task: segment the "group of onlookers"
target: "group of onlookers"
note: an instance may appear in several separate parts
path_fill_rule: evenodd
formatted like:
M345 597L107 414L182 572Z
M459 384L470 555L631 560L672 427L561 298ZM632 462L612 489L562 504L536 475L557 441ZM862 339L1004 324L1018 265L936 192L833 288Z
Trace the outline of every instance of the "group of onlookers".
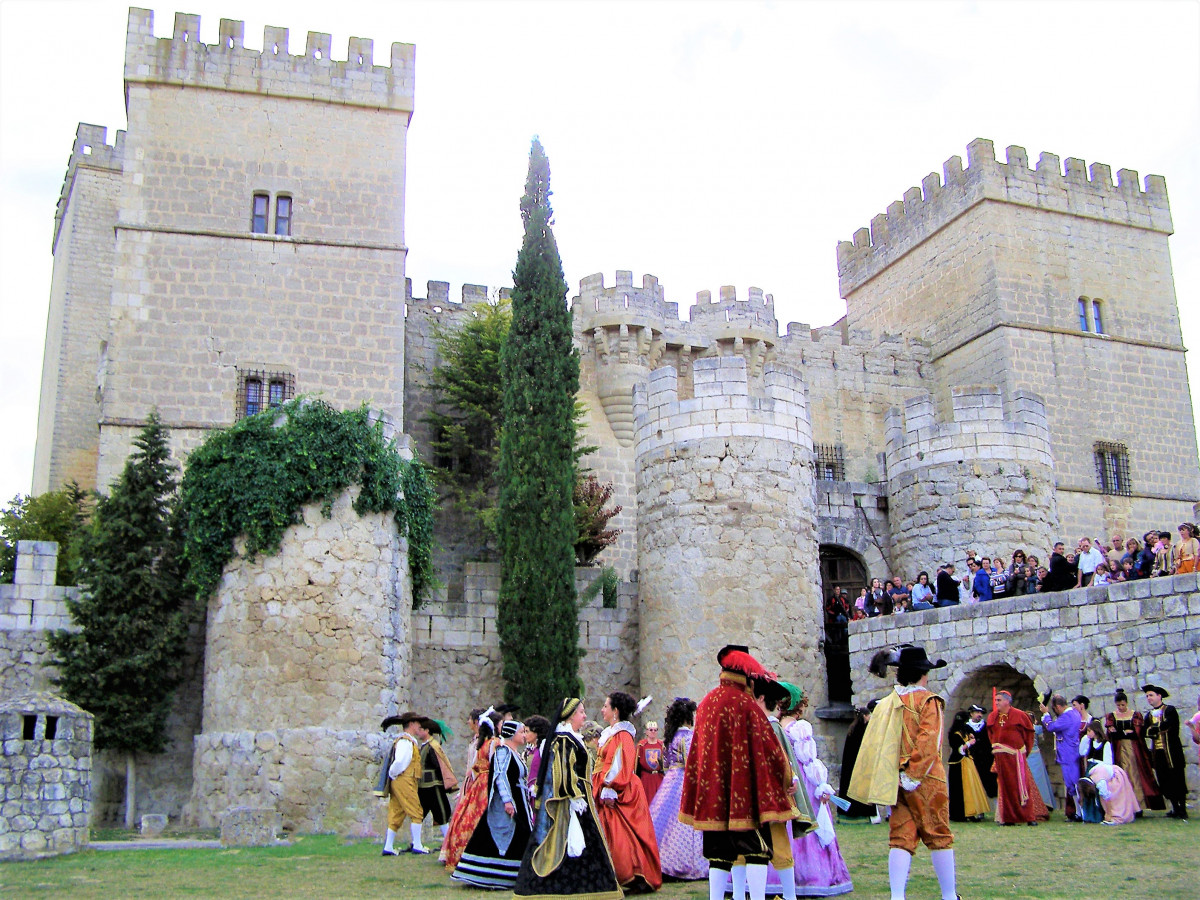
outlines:
M1154 530L1146 532L1141 539L1114 534L1110 543L1084 536L1070 552L1061 541L1056 543L1045 564L1037 557L1017 548L1008 558L1002 553L992 557L967 550L966 571L961 574L952 561L940 565L932 578L923 570L913 582L896 575L886 582L877 578L859 589L857 597L851 597L844 588L836 587L826 603L825 615L828 626L866 618L996 599L1161 576L1195 572L1200 551L1196 525L1190 522L1179 525L1179 540L1173 543L1169 532Z

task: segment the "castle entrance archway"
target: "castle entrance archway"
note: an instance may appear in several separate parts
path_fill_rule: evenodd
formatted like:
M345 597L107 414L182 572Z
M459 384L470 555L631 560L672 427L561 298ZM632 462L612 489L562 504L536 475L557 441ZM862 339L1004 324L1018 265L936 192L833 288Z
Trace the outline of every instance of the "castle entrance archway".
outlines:
M990 711L992 707L992 689L1009 691L1013 697L1013 705L1033 715L1037 710L1037 693L1032 680L1029 676L1006 664L990 664L968 673L950 693L945 714L948 720L958 711L976 703Z
M825 616L825 635L823 643L826 665L828 700L831 709L821 717L837 717L838 708L843 708L848 715L851 709L852 687L847 627L844 623L832 622ZM867 584L867 568L861 557L845 547L829 544L820 544L819 553L823 600L828 601L835 588L842 588L853 603L861 588Z

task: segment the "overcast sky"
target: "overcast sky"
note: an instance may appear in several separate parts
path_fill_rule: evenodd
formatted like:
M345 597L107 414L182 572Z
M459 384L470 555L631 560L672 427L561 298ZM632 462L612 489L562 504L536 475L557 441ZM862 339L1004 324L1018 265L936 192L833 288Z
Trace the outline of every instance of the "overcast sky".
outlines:
M1171 241L1185 346L1200 347L1200 6L1195 2L800 2L749 4L663 2L419 3L193 2L155 9L155 34L169 37L176 10L201 14L200 40L216 43L220 17L246 20L246 46L261 49L264 24L291 28L291 53L303 53L308 29L333 34L334 59L344 59L349 36L374 38L376 63L388 65L393 40L417 44L416 110L409 135L406 225L408 272L420 297L427 280L491 284L509 284L521 233L518 208L531 136L539 135L551 159L557 236L572 294L583 276L602 271L610 285L617 268L654 274L685 311L698 290L756 286L774 294L779 322L832 323L845 312L837 287L835 245L858 229L977 137L1027 148L1032 162L1043 151L1166 176L1176 232ZM122 77L127 5L106 1L0 0L0 423L0 504L30 487L56 203L77 122L125 128ZM1192 384L1200 384L1200 362L1191 360Z

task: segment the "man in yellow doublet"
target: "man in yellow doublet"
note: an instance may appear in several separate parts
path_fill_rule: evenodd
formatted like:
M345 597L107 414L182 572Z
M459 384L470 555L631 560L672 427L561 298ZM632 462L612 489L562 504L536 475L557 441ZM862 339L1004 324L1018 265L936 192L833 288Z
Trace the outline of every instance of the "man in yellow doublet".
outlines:
M394 721L403 726L404 730L393 744L387 769L388 793L388 828L382 855L389 856L397 855L394 845L395 838L407 818L409 822L412 845L409 852L420 854L428 853L421 840L421 829L425 813L420 803L418 790L423 767L420 754L421 741L429 739L429 732L426 726L427 719L415 713L407 713Z

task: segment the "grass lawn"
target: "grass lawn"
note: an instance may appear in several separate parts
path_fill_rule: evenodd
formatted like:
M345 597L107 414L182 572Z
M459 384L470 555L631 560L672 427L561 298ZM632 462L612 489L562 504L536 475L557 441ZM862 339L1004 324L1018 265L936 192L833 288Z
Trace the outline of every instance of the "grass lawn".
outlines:
M41 861L0 863L0 897L69 897L74 900L144 896L179 898L407 898L418 896L425 900L464 900L494 896L451 883L433 856L382 858L379 844L322 835L294 837L290 847L262 849L93 851ZM1020 826L1004 828L988 823L958 825L956 831L959 889L965 900L1074 900L1099 897L1109 900L1180 900L1200 897L1200 822L1185 824L1157 817L1119 828L1053 822L1034 828ZM887 900L886 826L842 823L838 836L855 885L854 898ZM915 858L908 896L914 900L939 897L927 854L922 848ZM665 900L708 897L706 883L668 883L658 895ZM125 835L109 830L97 838L114 839Z

